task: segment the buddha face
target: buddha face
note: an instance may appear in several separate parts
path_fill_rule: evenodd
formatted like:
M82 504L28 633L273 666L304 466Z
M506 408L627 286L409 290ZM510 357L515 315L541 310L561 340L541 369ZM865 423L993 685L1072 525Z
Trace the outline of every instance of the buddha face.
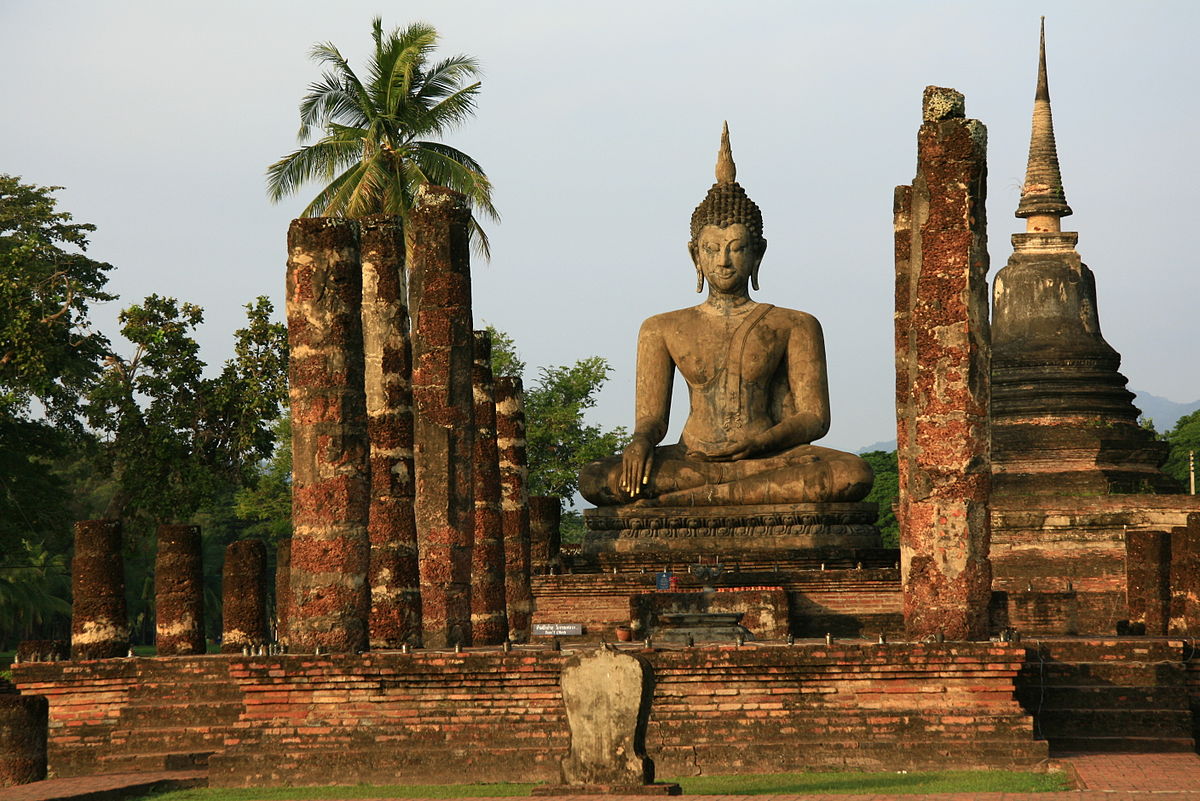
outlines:
M690 250L697 269L713 290L723 293L744 292L748 282L756 273L763 254L764 243L753 235L744 224L737 223L724 227L706 225L700 231L695 242L690 243Z

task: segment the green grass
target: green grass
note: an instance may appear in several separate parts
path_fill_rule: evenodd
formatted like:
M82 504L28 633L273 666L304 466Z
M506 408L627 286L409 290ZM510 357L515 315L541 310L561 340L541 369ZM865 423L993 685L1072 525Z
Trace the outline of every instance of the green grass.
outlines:
M948 771L944 772L881 773L822 772L689 777L665 780L678 782L686 795L748 795L832 793L863 794L905 794L993 792L1051 792L1071 789L1069 779L1062 773L1038 774L1004 771ZM489 784L311 787L255 789L195 789L169 792L144 797L148 801L313 801L328 799L379 798L463 798L487 796L528 796L533 784L499 783Z

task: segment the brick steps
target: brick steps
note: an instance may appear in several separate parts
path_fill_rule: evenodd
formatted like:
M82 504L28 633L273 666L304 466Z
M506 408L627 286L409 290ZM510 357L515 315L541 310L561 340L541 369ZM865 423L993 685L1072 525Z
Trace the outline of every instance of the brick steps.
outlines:
M1057 752L1123 752L1142 753L1195 751L1194 716L1189 701L1184 642L1178 640L1130 638L1083 639L1047 640L1031 644L1027 649L1029 658L1017 679L1017 700L1035 717L1037 733Z

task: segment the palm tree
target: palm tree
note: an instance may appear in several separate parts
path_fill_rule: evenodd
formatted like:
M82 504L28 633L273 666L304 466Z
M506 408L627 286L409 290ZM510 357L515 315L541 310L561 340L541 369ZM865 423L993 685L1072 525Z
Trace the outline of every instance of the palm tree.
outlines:
M328 182L302 212L303 216L357 217L381 213L407 218L417 189L424 184L444 185L465 194L474 211L498 222L499 216L491 201L491 183L473 157L445 144L420 137L439 137L471 116L480 85L478 61L468 56L457 55L429 64L439 35L429 24L417 23L384 35L379 16L372 21L375 50L368 67L368 81L364 84L332 43L315 44L310 56L327 69L301 101L298 140L305 143L316 129L325 132L319 140L300 148L271 165L267 170L269 196L274 202L299 191L301 185L313 179ZM486 256L490 254L486 234L472 218L472 235L478 249Z

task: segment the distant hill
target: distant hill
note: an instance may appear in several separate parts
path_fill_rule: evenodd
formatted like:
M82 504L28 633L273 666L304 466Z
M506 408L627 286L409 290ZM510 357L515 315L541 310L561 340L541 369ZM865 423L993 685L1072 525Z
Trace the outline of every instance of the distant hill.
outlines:
M1152 420L1157 431L1163 433L1170 431L1179 418L1200 408L1200 399L1189 403L1180 403L1145 392L1131 389L1136 395L1134 403L1141 411L1143 416Z
M897 441L893 439L888 441L880 441L858 449L856 453L861 454L876 451L881 451L888 452L896 450L897 446Z

